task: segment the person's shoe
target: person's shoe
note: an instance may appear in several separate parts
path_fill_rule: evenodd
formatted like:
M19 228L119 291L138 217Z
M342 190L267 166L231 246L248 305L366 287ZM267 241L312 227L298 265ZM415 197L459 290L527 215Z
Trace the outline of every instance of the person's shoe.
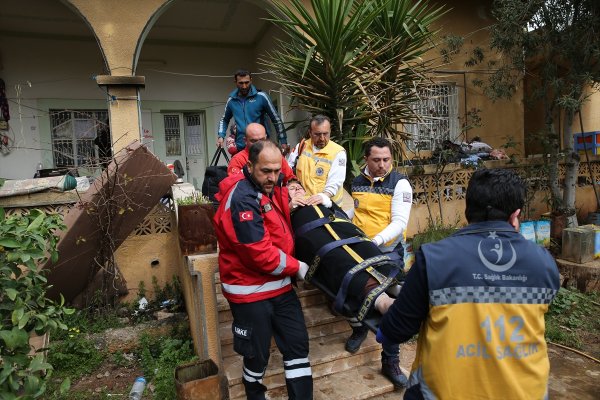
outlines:
M357 352L366 338L368 334L369 330L367 327L361 326L362 327L353 328L353 331L351 335L347 340L345 346L346 351L353 353Z
M395 388L405 388L408 382L407 378L401 370L399 364L399 357L382 357L382 374L386 377L393 383Z

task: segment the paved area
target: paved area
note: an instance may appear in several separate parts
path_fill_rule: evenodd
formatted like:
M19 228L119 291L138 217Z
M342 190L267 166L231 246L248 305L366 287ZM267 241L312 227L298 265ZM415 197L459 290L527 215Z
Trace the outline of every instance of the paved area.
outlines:
M550 399L561 399L596 400L600 399L600 364L571 351L559 348L550 344L549 351L551 366L551 374L549 384L549 395Z

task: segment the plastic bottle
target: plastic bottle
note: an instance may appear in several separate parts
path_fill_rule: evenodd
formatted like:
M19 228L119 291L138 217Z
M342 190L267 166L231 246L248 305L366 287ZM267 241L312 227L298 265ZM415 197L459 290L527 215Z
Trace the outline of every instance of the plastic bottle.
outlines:
M142 395L144 391L145 385L146 387L146 381L144 377L139 377L135 380L129 395L129 399L132 400L138 400L142 399Z

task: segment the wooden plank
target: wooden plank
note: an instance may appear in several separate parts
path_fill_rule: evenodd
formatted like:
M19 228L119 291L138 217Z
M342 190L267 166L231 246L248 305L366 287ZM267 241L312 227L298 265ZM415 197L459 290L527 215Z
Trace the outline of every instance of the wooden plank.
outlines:
M32 207L49 205L75 203L79 200L79 196L77 192L73 190L74 191L62 192L41 192L0 198L0 207L9 208L30 208Z

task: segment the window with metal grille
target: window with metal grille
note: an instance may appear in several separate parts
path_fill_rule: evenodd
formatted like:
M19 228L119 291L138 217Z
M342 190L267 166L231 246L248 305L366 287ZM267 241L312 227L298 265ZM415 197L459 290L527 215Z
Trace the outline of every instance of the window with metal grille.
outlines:
M192 114L184 114L185 124L185 131L186 151L187 155L200 156L204 154L203 147L204 147L202 138L205 136L205 117L204 113L196 113Z
M103 129L109 129L108 110L50 110L52 148L54 163L55 167L69 167L92 166L98 164L98 150L93 141Z
M165 137L166 153L166 157L173 156L179 156L182 154L181 145L181 138L180 119L178 114L165 114L164 117Z
M411 139L407 143L408 148L412 151L423 150L434 150L439 147L444 140L448 140L455 141L459 135L457 90L456 85L452 83L440 84L430 85L417 89L419 100L413 104L412 108L419 120L415 123L405 125L405 130L411 135Z

